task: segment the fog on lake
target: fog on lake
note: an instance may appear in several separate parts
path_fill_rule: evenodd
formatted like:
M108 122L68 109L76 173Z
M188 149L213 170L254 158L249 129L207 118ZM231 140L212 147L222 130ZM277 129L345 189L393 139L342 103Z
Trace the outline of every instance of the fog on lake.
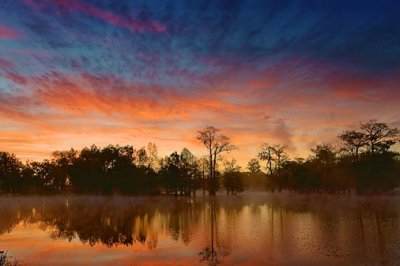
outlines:
M5 250L22 265L210 265L400 265L400 199L395 196L317 195L258 193L248 193L237 196L195 197L116 197L96 196L0 197L0 250Z

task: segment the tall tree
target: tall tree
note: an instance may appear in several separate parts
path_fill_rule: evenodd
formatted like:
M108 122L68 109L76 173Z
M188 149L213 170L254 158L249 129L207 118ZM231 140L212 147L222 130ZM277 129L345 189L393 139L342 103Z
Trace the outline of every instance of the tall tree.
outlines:
M194 196L196 191L196 190L200 176L200 173L198 163L196 158L187 148L183 148L180 155L181 169L182 175L183 173L184 189L184 193L189 196L192 192Z
M161 172L164 178L164 183L167 189L168 194L172 192L176 195L178 195L180 187L183 182L182 179L182 175L180 167L181 162L180 161L180 155L175 151L169 156L165 157L161 164Z
M198 161L198 165L201 177L201 182L203 196L204 194L205 196L207 176L209 176L209 161L206 155L205 157L201 157Z
M399 136L399 132L398 128L391 128L385 123L379 122L374 119L365 123L361 123L361 128L365 133L366 138L369 148L371 154L377 153L384 152L388 151L395 143L399 141L398 136Z
M270 145L266 143L264 143L261 147L261 149L258 155L259 159L267 162L267 166L268 174L271 175L275 172L274 171L282 167L283 163L288 159L288 157L286 153L287 145L275 144L277 145Z
M273 172L273 164L272 166L273 160L273 152L274 154L273 146L269 145L268 143L264 143L263 145L262 143L261 149L258 155L258 158L263 161L266 161L267 165L267 170L269 175L271 175Z
M147 146L146 153L147 153L148 161L148 167L149 167L155 170L159 168L158 162L159 158L158 157L158 151L157 147L155 143L149 142Z
M207 149L209 157L209 195L215 195L217 188L216 167L217 157L224 152L228 152L237 148L231 144L230 139L226 135L220 134L220 130L210 126L202 130L198 131L197 139L201 141Z

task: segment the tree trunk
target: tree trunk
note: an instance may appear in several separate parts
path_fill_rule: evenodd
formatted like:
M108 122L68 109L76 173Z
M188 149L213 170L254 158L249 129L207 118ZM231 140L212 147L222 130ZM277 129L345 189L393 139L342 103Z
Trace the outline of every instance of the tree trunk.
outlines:
M213 156L211 148L210 150L210 159L209 164L210 168L209 179L209 195L215 195L214 183L214 179L213 162Z
M216 181L217 183L216 176L216 156L218 155L214 154L214 157L211 162L212 162L212 169L213 171L212 178L209 191L209 195L215 196L216 194L217 186Z

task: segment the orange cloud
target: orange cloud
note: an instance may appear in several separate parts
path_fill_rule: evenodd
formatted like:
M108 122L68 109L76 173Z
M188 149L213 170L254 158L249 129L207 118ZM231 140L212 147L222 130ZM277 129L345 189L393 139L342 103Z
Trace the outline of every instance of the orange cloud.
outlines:
M248 69L253 74L234 75L234 73L220 78L212 85L205 83L195 90L162 86L154 82L146 84L127 80L113 76L99 76L83 73L76 75L52 72L37 76L26 76L16 73L7 72L3 75L11 82L19 87L19 91L0 95L0 115L8 126L18 126L18 130L0 130L0 138L4 149L21 154L26 158L41 158L55 149L80 148L94 143L101 145L114 144L144 146L150 141L157 143L161 156L186 147L201 157L204 148L196 141L196 131L208 125L213 125L222 129L240 149L230 154L238 159L243 166L249 158L256 156L259 145L264 142L289 144L291 156L306 156L313 145L325 141L336 141L336 137L342 129L358 125L358 121L365 121L374 117L389 122L396 120L396 107L400 98L389 96L397 93L396 86L398 79L394 77L379 79L374 76L365 77L338 72L327 75L325 80L298 78L298 73L294 79L290 79L291 68L279 67L275 69L258 71L254 69ZM27 136L28 134L46 136L42 139ZM380 116L371 117L370 109ZM17 132L26 131L27 135L18 135ZM288 72L288 78L281 72Z

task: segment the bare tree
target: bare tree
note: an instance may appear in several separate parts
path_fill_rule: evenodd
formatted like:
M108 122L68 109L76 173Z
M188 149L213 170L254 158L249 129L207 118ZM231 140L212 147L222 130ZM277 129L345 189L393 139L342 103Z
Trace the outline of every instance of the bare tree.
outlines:
M205 127L205 129L198 131L197 139L201 141L207 149L209 158L209 195L215 195L217 187L216 178L216 166L217 158L221 153L230 151L236 149L236 146L232 145L230 141L229 137L219 133L221 131L211 126Z

